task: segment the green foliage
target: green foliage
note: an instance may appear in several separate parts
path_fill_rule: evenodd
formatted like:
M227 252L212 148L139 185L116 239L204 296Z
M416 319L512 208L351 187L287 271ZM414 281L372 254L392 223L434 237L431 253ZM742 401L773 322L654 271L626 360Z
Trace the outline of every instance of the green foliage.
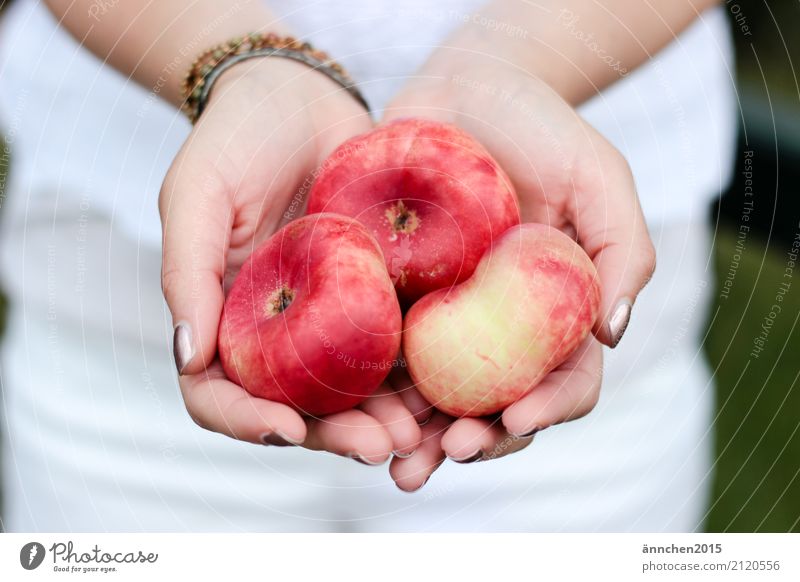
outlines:
M800 374L800 264L787 276L790 258L787 245L769 245L753 232L749 233L737 269L737 238L734 227L719 230L715 248L715 256L718 288L735 273L727 299L719 293L711 312L710 329L706 349L712 368L716 370L718 415L715 428L717 456L713 502L707 526L708 531L752 532L757 531L800 531L800 386L797 379ZM786 283L791 285L780 300L776 299ZM765 336L763 351L757 352L758 341ZM776 303L781 311L771 318Z

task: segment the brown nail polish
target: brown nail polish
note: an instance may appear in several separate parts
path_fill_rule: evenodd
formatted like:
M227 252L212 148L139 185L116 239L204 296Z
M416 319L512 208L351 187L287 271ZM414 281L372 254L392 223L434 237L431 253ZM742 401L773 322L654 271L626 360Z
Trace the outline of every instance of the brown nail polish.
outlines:
M413 489L403 489L398 486L399 490L405 493L412 494L420 490L426 485L430 478L430 474L419 486Z
M370 466L375 466L383 464L384 461L375 462L369 460L360 454L358 453L350 453L346 455L346 456L362 464Z
M483 451L479 449L479 450L469 456L457 459L451 457L451 460L457 463L464 464L472 463L480 460L483 456Z
M261 440L265 445L281 447L292 446L296 446L297 443L292 442L292 441L280 433L276 431L275 432L269 433L262 435Z
M629 324L631 314L632 306L629 300L623 298L617 305L609 321L609 333L612 348L617 346L622 338Z
M430 478L430 474L422 483L420 486L412 491L409 491L412 493L420 490L426 485Z
M192 333L189 324L185 322L179 322L175 327L173 341L173 351L177 370L179 374L182 374L186 367L192 360L195 354L192 339Z
M521 434L517 434L511 435L517 438L525 438L532 437L542 429L538 427L537 427L523 433Z

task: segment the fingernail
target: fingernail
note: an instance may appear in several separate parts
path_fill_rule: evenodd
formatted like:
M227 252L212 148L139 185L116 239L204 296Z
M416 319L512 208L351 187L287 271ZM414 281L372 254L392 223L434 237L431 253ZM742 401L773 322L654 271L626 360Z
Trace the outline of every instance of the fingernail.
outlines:
M185 322L179 322L175 327L174 331L173 346L174 357L178 373L182 374L187 365L191 362L195 354L192 339L192 333L189 324Z
M479 450L472 454L465 457L460 458L456 458L450 457L451 460L457 463L464 464L472 463L480 460L483 456L483 451L479 449Z
M398 451L393 451L393 455L398 458L405 459L410 457L416 452L416 448L409 453L402 453Z
M278 431L273 431L275 432L267 433L261 436L261 441L266 445L281 447L292 446L296 446L300 444L300 442L290 438Z
M520 434L513 434L512 436L515 438L526 438L534 436L537 433L541 430L543 430L539 427L536 427L532 429Z
M397 486L399 490L405 493L411 494L416 492L422 489L427 483L430 478L430 474L417 488L411 489L404 489L399 487L399 485Z
M345 456L365 465L372 466L382 465L385 461L371 461L366 458L358 453L350 453Z
M611 348L616 347L622 338L629 324L632 306L630 300L626 299L622 299L617 305L609 321L609 333L611 341Z
M423 426L427 424L432 419L433 415L434 414L430 414L429 416L420 422L418 422L418 426L422 427Z

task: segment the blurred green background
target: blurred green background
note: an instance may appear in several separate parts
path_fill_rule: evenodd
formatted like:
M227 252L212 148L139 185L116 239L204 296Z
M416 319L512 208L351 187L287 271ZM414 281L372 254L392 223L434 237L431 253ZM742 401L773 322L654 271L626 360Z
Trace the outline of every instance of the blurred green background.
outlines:
M713 502L706 527L710 531L800 531L800 390L797 383L800 372L800 262L791 270L789 251L800 230L800 92L795 64L800 65L800 3L795 0L774 1L741 0L726 2L737 48L737 64L743 121L738 152L752 151L753 206L749 222L742 221L747 201L744 192L743 159L738 160L736 181L710 214L716 229L714 256L718 289L710 317L705 349L712 367L716 370L718 413L715 429L717 457ZM781 283L790 285L780 304L781 310L771 325L765 322L778 296ZM735 261L740 260L727 300L722 298L721 287ZM754 339L762 332L762 324L770 329L762 352L753 358ZM752 225L739 260L739 226ZM746 25L751 33L745 34L741 25Z
M745 206L743 177L739 172L735 183L708 215L715 227L714 261L717 275L717 298L710 311L705 349L716 375L718 416L715 425L717 455L713 498L706 527L708 531L800 531L800 390L797 383L800 372L800 263L794 268L794 280L785 276L792 242L800 233L800 89L793 63L800 63L800 2L793 0L775 1L740 0L726 3L735 37L743 123L738 151L753 150L753 174L756 195L744 248L737 250L737 234ZM791 284L783 299L781 312L774 320L763 350L756 359L750 352L783 282ZM740 262L727 300L719 294L733 260ZM0 155L0 177L7 174ZM0 330L2 326L3 301L0 296ZM743 34L742 24L747 25L750 35Z

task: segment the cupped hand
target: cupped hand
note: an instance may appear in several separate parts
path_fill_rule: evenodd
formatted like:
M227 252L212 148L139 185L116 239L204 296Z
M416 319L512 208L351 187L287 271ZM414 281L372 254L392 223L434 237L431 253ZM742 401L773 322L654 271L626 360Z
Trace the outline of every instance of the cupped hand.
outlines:
M463 464L498 459L521 450L531 444L536 433L550 426L585 416L593 409L599 396L602 373L602 352L597 341L590 337L563 363L548 375L530 393L507 408L500 416L456 419L436 410L424 400L405 371L398 371L389 376L392 386L422 427L421 442L411 458L394 457L390 467L390 474L399 488L409 492L418 490L425 484L431 475L446 459Z
M601 288L601 307L593 333L566 362L548 375L533 391L506 409L498 419L451 419L422 404L409 379L394 379L401 394L418 420L431 419L423 428L423 442L413 458L393 460L391 472L400 487L409 491L420 487L446 457L461 462L498 457L525 448L536 431L586 415L598 401L602 375L602 343L614 348L624 332L637 295L650 278L655 266L655 251L644 220L629 167L621 154L546 84L520 70L500 65L460 68L456 74L439 75L428 70L411 81L387 107L384 121L410 116L428 117L456 124L481 141L508 174L518 193L522 221L548 224L566 232L580 244L595 264Z
M174 161L162 187L159 204L163 230L162 287L176 327L175 350L182 394L190 416L202 427L240 440L273 445L298 445L352 457L372 465L386 461L394 450L403 456L415 450L421 431L398 395L385 385L356 409L316 419L305 418L286 405L250 396L245 390L227 379L216 356L218 328L226 289L252 251L284 223L303 214L304 198L314 172L339 143L372 127L370 116L348 93L325 76L299 63L274 57L240 63L222 75L214 87L207 107Z

